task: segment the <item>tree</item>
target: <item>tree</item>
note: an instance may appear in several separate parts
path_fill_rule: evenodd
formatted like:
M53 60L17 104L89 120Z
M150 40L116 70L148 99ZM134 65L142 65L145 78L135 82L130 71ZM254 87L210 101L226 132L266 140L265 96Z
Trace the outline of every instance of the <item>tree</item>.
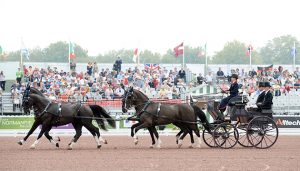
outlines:
M293 58L291 54L291 50L294 45L294 43L295 41L297 46L296 49L299 49L300 47L299 43L296 37L294 37L290 35L283 35L285 36L276 37L269 41L268 42L265 46L261 48L260 54L262 58L264 64L292 64L293 62ZM299 60L295 60L297 61L295 62L299 64Z
M225 44L223 49L215 54L213 57L212 63L215 64L249 64L249 58L246 54L247 50L247 46L243 43L236 40L235 40L231 42L228 42ZM254 49L252 56L252 60L259 57L258 56Z

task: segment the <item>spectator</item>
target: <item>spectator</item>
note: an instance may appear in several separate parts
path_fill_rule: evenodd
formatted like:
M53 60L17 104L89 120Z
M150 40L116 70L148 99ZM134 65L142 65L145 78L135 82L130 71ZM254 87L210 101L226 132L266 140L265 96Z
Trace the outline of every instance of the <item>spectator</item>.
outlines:
M19 85L21 85L21 82L23 77L23 73L20 69L19 67L18 70L16 73L16 80Z
M117 87L114 92L114 98L122 98L122 96L123 96L125 92L123 88L118 84Z
M91 62L88 62L87 69L87 73L90 77L92 74L93 66Z
M116 66L116 71L119 73L121 71L122 59L121 60L119 56L118 58L115 62Z
M212 72L208 72L208 75L206 75L206 83L210 85L212 85L213 79Z
M5 91L5 82L6 84L5 76L2 70L0 73L0 86L1 90Z
M217 72L217 76L220 77L224 77L224 73L221 68L220 66L219 69Z
M178 73L180 79L182 79L185 83L186 81L186 73L184 69L182 67L181 69Z

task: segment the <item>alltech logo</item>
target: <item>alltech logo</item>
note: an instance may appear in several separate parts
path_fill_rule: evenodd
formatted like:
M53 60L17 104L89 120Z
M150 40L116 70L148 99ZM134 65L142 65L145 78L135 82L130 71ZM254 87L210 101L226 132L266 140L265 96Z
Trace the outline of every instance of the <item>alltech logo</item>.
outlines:
M300 126L300 118L287 117L285 118L280 118L276 119L276 124L280 127L295 128L299 128Z

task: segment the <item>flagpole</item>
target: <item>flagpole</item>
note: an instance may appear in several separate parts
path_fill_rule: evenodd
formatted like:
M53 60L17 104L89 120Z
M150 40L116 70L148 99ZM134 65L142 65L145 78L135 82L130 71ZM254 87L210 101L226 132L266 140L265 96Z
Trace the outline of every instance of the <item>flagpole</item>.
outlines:
M19 63L21 69L22 67L23 69L23 61L22 50L24 45L23 38L22 36L21 38L21 42L20 55L20 65Z
M68 54L69 68L69 73L71 73L71 65L70 52L71 52L70 47L71 49L70 44L71 42L69 40L69 50Z
M183 66L181 67L185 69L185 57L184 44L184 40L183 42L183 65L182 63Z
M295 70L295 62L296 54L296 50L295 41L294 43L293 56L293 73Z
M252 47L249 46L249 56L250 60L249 58L250 62L250 71L252 71Z
M205 43L205 50L204 48L205 52L205 71L204 76L208 75L207 74L208 65L207 54L207 43Z

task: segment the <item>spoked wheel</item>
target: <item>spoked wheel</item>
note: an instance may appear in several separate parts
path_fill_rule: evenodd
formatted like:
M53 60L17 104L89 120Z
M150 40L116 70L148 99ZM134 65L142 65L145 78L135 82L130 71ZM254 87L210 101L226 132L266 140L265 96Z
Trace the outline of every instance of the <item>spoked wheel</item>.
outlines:
M228 149L233 147L237 144L239 137L238 131L236 127L233 125L229 123L223 123L219 125L214 129L213 135L215 144L219 147L222 148Z
M253 145L248 141L247 134L247 126L249 125L245 125L245 124L243 125L239 125L237 126L238 132L239 133L238 144L244 147L253 147Z
M249 141L251 144L252 145L257 148L264 149L269 148L275 144L278 138L278 128L274 120L266 116L258 116L260 117L256 117L250 121L248 126L247 129L247 137Z
M210 133L205 129L204 128L202 135L203 140L207 146L211 147L214 148L212 147L217 147L214 141L214 139L212 133Z

